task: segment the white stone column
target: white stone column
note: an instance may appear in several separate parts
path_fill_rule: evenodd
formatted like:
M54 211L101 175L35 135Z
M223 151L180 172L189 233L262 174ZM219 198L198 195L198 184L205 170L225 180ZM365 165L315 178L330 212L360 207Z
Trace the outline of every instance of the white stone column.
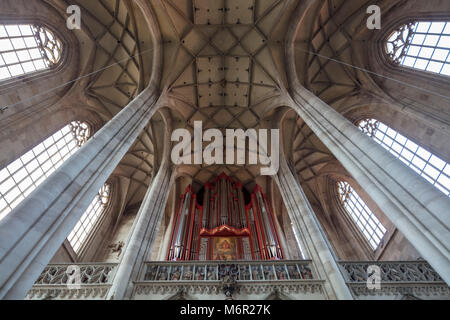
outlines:
M81 149L72 156L17 207L0 222L0 299L23 299L30 288L81 217L100 188L111 174L156 111L158 95L157 90L152 86L145 90L89 140Z
M307 258L312 260L313 264L320 279L325 280L325 293L329 299L349 300L353 299L352 295L341 273L321 227L309 202L298 181L289 168L282 152L280 158L280 168L278 174L274 178L278 185L287 210L290 218L296 231L302 242Z
M298 77L301 67L296 64L296 37L302 22L307 15L307 8L314 0L301 1L292 16L286 37L286 68L289 84L289 93L285 93L292 98L291 106L353 177L384 212L392 222L405 236L449 285L450 283L450 199L392 155L332 108L302 86Z
M129 242L125 249L123 257L121 261L114 279L113 284L108 293L108 299L120 300L131 298L133 287L133 281L137 281L146 260L150 258L154 243L158 233L162 220L173 180L175 175L170 160L166 157L145 196L135 222L133 225Z
M293 100L292 106L305 122L389 218L392 222L405 236L449 285L450 283L450 199L396 158L372 139L363 133L353 124L332 108L302 86L294 79L292 83L291 92Z

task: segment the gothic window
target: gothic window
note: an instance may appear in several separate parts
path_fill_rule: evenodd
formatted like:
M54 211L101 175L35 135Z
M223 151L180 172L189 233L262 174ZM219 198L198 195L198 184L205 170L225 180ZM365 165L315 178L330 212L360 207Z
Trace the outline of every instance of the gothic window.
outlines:
M10 212L49 176L86 142L90 135L90 128L86 123L78 121L73 121L36 146L0 171L0 220Z
M340 180L337 184L338 192L341 202L347 212L374 250L377 248L386 232L386 229L365 203L351 186L346 182Z
M385 50L390 60L396 64L416 69L450 76L450 22L442 21L416 21L401 26L390 35L386 41Z
M87 238L96 225L99 219L105 211L109 202L110 196L110 184L104 184L87 209L70 234L68 240L75 252L78 253L82 247L83 243L87 240Z
M62 52L62 43L53 32L46 28L38 25L26 24L20 25L4 24L0 24L0 81L26 74L51 68L59 63Z
M378 143L416 172L449 197L450 195L450 164L415 143L391 128L380 122L375 119L364 119L359 124L359 128Z

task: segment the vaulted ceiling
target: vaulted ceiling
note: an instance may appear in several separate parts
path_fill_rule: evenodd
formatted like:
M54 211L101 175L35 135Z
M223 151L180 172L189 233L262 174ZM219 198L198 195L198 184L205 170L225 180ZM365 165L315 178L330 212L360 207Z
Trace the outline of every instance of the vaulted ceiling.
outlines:
M202 121L204 130L210 128L233 129L263 128L273 105L273 100L280 96L286 85L286 79L284 61L284 42L290 16L298 1L274 0L220 0L214 1L202 0L182 1L162 0L151 2L156 14L162 32L164 44L164 62L162 86L167 92L173 117L178 122L178 126L192 129L195 121ZM212 179L223 171L251 188L259 174L259 166L216 166L184 166L183 171L192 176L194 183L199 186Z
M80 53L83 69L80 73L81 79L77 84L84 91L84 95L88 99L85 107L94 111L100 116L105 123L112 118L137 96L148 84L152 67L152 43L147 23L141 10L134 1L126 0L75 0L66 2L67 6L75 4L81 8L82 32L76 32L80 45ZM143 131L113 173L113 179L116 183L115 187L119 195L118 214L140 204L151 182L158 164L159 148L162 147L163 125L161 117L158 113Z
M186 128L192 132L194 121L202 121L204 130L211 128L226 129L269 128L277 104L289 89L286 71L286 36L293 17L301 0L148 0L147 4L151 7L161 36L163 58L160 88L167 99L168 115L172 119L175 128ZM370 68L367 56L367 43L372 41L377 31L367 31L367 6L378 3L384 13L404 4L405 0L315 0L305 2L303 16L294 40L296 71L302 84L341 113L345 113L355 105L387 97L380 84L368 73L353 67ZM152 44L144 14L134 0L76 0L72 3L81 5L85 34L79 35L85 67L84 73L97 71L83 82L86 94L91 100L90 105L106 122L131 101L147 84L152 69L151 60ZM141 201L155 169L162 150L164 125L160 116L156 115L114 173L127 181L122 188L129 188L128 204L135 204ZM303 184L309 184L313 195L314 179L328 162L336 159L293 111L284 120L282 135L288 158ZM194 185L197 189L223 172L252 189L255 182L264 185L267 180L260 176L260 165L182 165L179 171L191 177Z

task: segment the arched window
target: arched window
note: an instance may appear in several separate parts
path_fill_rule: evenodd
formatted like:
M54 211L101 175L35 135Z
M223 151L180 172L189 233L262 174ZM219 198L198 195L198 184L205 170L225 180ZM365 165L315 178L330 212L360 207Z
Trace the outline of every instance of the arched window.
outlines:
M385 49L386 53L392 62L404 66L416 69L450 76L450 21L418 21L402 25L389 36L386 42Z
M109 184L104 184L81 218L78 222L75 227L69 235L68 240L75 252L78 253L81 249L83 244L87 239L89 235L96 225L102 215L105 211L108 205L110 197L110 188L111 188Z
M355 223L374 250L377 248L386 232L386 229L365 203L351 186L346 182L340 180L337 184L338 193L342 204L351 218Z
M16 160L0 171L0 220L10 212L62 164L66 160L82 146L86 142L90 135L90 129L87 123L77 121L73 121L36 146Z
M51 68L59 63L62 53L62 42L53 32L46 28L38 25L26 24L19 25L7 24L0 24L0 81L13 78L22 75Z
M423 148L383 123L373 119L364 119L359 124L359 128L365 133L374 139L378 143L428 181L448 196L450 196L450 164Z

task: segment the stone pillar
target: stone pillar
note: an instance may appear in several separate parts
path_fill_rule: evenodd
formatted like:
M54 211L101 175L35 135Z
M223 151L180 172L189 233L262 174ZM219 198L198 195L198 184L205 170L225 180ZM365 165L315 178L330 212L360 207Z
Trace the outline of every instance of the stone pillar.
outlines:
M178 203L180 198L179 196L180 192L179 183L178 184L175 177L175 179L172 189L173 187L172 206L171 204L172 212L170 212L170 220L163 238L159 255L158 260L162 261L166 260L170 244L170 239L172 234L173 226L175 222L175 214Z
M303 244L305 253L309 256L305 258L311 259L319 277L325 281L325 293L329 299L349 300L353 299L352 295L339 269L333 254L312 208L297 179L291 171L284 156L283 152L280 153L280 168L278 174L274 178L278 185L290 218L297 233Z
M154 86L149 86L136 98L98 132L77 152L72 156L17 207L0 222L0 299L23 299L30 288L81 217L100 188L111 174L153 115L157 107L158 93Z
M133 287L133 281L137 281L146 260L150 258L151 252L161 224L171 186L174 179L174 171L170 159L166 158L163 162L146 195L143 201L135 222L132 228L131 235L129 242L125 249L124 254L119 266L111 288L108 294L108 299L121 300L131 298Z
M449 253L450 245L450 199L392 155L332 108L302 86L297 80L293 78L291 90L293 101L292 106L305 122L389 218L392 222L405 236L449 285L450 283L450 257Z
M156 237L158 236L159 229L161 225L170 191L176 176L174 168L170 158L171 150L171 142L170 135L172 131L172 126L171 117L167 114L167 110L161 110L161 114L166 125L164 140L164 148L162 156L162 163L145 196L131 230L131 234L118 268L111 287L108 293L108 299L117 300L130 299L133 292L133 281L137 281L146 260L150 259Z

